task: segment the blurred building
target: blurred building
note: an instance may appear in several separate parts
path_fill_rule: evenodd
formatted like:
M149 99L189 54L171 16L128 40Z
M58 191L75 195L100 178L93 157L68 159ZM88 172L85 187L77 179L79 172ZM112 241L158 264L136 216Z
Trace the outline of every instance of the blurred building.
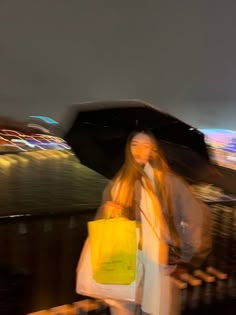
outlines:
M33 128L37 128L43 132L44 133L60 136L62 136L62 133L61 128L59 122L58 122L53 119L49 117L43 116L30 116L27 121L27 123L28 127Z
M53 120L47 117L41 116L34 116L25 121L19 121L6 117L0 117L0 153L15 153L23 151L48 150L46 149L67 150L71 149L59 135L61 133L59 124Z
M228 168L236 170L236 131L223 129L201 129L201 130L205 135L205 139L209 146L211 152L211 156L214 162L219 165Z

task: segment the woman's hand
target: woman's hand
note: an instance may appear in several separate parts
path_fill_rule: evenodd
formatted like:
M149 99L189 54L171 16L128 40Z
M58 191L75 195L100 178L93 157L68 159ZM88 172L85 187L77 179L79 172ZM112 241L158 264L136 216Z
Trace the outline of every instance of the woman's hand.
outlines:
M111 201L109 201L105 203L103 207L104 207L104 216L107 218L113 218L121 216L123 211L123 207L116 203Z

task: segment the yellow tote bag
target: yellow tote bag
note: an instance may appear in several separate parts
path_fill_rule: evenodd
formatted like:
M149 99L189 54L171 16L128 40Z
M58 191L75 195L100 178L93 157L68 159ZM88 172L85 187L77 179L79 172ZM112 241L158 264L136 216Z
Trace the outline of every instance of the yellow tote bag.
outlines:
M102 219L88 222L88 230L91 249L91 260L94 280L98 283L105 284L130 284L136 279L136 263L137 245L136 226L136 222L123 217L116 217L118 218Z

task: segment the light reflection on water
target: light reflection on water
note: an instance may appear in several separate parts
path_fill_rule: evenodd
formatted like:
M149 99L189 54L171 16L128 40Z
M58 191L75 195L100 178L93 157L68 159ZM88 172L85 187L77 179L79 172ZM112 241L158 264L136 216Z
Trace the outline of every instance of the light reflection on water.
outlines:
M1 208L0 215L9 214L51 212L63 211L69 209L77 210L92 209L96 208L100 203L102 191L107 182L103 177L80 164L77 158L71 153L67 151L48 150L46 151L36 151L17 154L6 154L0 156L0 173L1 183L0 196Z

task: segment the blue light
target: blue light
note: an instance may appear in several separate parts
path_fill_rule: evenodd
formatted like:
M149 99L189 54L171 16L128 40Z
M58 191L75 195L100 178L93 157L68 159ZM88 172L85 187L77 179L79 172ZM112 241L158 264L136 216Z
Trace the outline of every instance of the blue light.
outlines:
M59 123L54 120L48 117L42 116L31 116L29 117L40 119L49 124L57 124Z

